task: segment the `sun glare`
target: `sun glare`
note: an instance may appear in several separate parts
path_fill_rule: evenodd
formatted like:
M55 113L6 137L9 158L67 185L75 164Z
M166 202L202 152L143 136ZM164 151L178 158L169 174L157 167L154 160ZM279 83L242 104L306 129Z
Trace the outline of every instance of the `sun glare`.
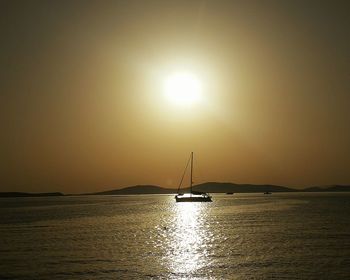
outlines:
M197 76L191 73L185 72L175 73L167 77L164 82L164 92L167 99L173 104L183 106L190 106L200 101L202 97L202 85L200 81Z

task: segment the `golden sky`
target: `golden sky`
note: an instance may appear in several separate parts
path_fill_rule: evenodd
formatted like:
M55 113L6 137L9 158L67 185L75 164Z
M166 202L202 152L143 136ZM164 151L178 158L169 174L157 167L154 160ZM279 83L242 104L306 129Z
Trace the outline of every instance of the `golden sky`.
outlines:
M224 1L2 1L0 5L0 76L0 134L0 191L61 191L67 193L98 191L140 184L153 184L165 187L176 187L190 152L195 152L195 183L210 181L284 185L298 188L311 185L350 184L350 54L350 30L349 3L343 1ZM195 76L201 87L201 100L186 107L166 98L164 82L175 73L189 73Z

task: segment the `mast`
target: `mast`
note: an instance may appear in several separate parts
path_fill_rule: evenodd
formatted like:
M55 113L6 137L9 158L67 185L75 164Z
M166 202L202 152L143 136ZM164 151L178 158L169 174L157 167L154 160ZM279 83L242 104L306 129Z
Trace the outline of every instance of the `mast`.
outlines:
M193 152L191 152L191 166L190 181L190 192L192 195L192 186L193 182L192 178L193 172Z

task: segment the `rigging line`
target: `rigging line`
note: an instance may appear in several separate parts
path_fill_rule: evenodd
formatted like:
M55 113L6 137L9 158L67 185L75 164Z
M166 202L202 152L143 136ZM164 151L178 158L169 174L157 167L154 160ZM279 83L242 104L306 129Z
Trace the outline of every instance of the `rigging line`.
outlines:
M189 163L191 159L191 154L188 160L183 174L179 185L177 191L178 194L181 186L186 173Z

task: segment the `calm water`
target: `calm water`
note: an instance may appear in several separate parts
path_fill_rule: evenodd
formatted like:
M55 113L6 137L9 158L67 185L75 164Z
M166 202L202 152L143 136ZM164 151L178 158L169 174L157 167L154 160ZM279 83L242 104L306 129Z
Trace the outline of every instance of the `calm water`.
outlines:
M0 279L269 279L350 279L350 194L323 193L292 193L270 195L256 194L214 195L214 203L175 203L173 196L92 196L76 197L0 199Z

